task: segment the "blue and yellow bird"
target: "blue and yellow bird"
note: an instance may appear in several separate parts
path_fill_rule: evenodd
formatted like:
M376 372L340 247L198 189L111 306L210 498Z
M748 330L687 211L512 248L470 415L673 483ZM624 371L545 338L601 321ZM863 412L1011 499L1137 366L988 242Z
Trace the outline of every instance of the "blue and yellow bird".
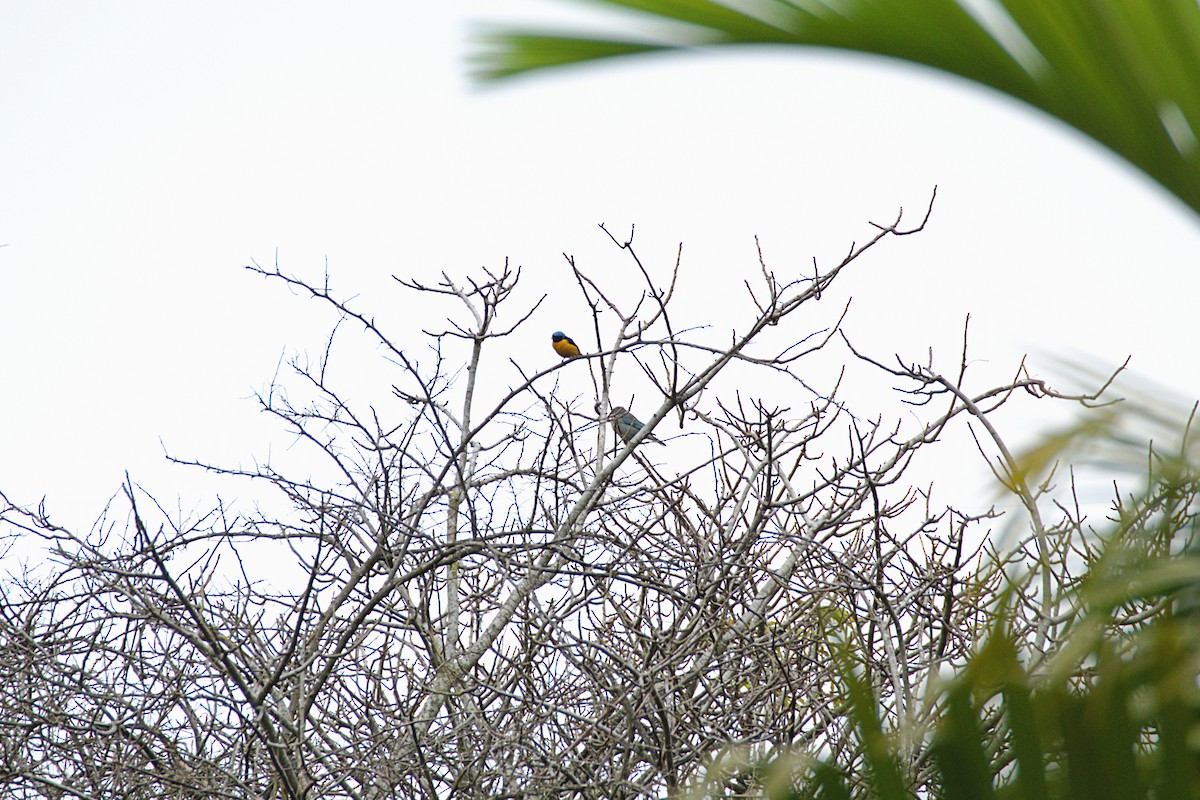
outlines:
M644 424L640 421L625 408L620 406L614 406L608 417L617 433L627 445L644 427ZM642 441L649 441L664 445L666 444L651 433Z
M572 359L581 356L581 350L573 340L561 331L555 331L552 335L552 347L563 359Z

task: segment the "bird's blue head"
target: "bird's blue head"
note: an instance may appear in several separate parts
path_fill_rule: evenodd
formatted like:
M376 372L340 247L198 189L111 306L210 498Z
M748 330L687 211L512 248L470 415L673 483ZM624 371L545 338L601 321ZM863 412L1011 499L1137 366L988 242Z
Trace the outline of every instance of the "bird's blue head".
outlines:
M552 335L552 341L557 342L564 340L567 336L561 331L555 331Z

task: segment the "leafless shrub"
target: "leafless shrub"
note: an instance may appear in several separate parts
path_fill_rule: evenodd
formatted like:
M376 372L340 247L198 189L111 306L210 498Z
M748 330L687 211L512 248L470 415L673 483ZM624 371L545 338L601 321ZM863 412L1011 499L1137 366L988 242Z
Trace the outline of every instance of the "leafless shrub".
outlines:
M131 482L125 488L126 520L105 516L88 535L61 529L41 509L3 508L9 532L41 538L52 560L42 568L5 577L0 615L0 776L11 797L412 797L681 797L731 746L767 759L786 750L843 756L852 750L830 655L833 642L855 654L895 729L918 733L930 715L928 683L962 660L984 630L1007 556L981 549L993 514L962 514L903 482L907 465L960 416L980 422L1016 392L1051 393L1023 370L1005 385L972 390L963 359L947 377L930 363L885 365L847 349L850 362L883 372L928 415L917 430L854 415L831 386L815 391L799 376L798 365L841 345L840 323L769 357L752 347L767 330L814 303L862 253L908 231L896 219L837 265L784 281L765 266L747 287L758 309L721 348L702 343L675 319L678 264L663 289L628 241L612 238L645 283L637 308L623 308L600 277L574 270L605 349L528 374L498 393L476 381L479 366L501 339L526 325L534 304L512 313L520 270L509 267L431 286L400 280L408 291L458 304L461 313L432 338L427 360L332 293L274 269L253 269L328 304L378 340L402 414L343 399L322 364L296 364L295 378L262 395L261 405L322 454L334 480L291 477L268 465L219 471L268 483L287 499L291 513L234 515L224 507L186 525L172 519ZM629 402L620 380L635 364L660 392L657 404L642 400L645 425L667 439L669 417L687 428L690 446L627 447L602 420L612 406ZM1017 561L1063 581L1066 544L1038 520ZM732 367L769 374L789 388L770 397L720 386L717 378ZM1043 646L1054 637L1052 595L1029 581L1028 626ZM584 402L554 392L559 370L588 370L596 392ZM294 585L264 576L263 559L296 566ZM441 344L455 338L471 347L467 364L450 363ZM909 769L919 773L922 742L911 733ZM744 789L750 777L730 774L725 791Z

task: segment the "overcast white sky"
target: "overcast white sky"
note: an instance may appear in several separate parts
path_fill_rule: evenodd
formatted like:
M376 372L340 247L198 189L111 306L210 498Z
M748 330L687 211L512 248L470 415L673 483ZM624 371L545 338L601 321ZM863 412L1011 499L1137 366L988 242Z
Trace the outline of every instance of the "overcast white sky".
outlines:
M693 317L726 329L724 294L753 268L756 234L777 271L808 270L813 256L826 263L871 233L868 222L923 208L935 183L939 198L927 233L887 245L845 283L854 300L847 330L880 357L898 351L917 359L929 345L953 358L965 314L973 314L974 358L1005 373L1028 351L1043 372L1052 353L1116 364L1132 353L1134 369L1191 397L1200 396L1197 362L1200 227L1194 215L1148 180L1074 132L1018 104L951 78L866 57L776 49L637 59L480 89L466 78L469 37L475 23L561 19L557 3L8 2L0 6L0 244L0 407L0 487L19 503L41 498L70 524L90 523L127 471L159 495L189 503L193 476L163 461L163 445L178 455L234 464L262 456L282 440L248 397L268 384L282 352L317 348L333 320L324 311L241 269L253 259L319 280L327 262L333 285L417 344L417 313L392 286L391 274L425 278L511 261L524 265L531 299L544 290L552 295L514 351L536 369L554 361L546 337L584 314L560 255L571 251L601 274L619 258L595 225L636 226L644 253L657 269L669 266L679 241L698 284Z

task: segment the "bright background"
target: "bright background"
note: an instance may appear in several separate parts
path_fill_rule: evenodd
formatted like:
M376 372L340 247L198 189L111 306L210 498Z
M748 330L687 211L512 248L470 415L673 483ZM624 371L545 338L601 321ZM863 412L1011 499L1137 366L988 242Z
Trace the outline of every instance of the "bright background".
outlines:
M736 324L727 298L756 273L755 235L779 276L810 274L813 256L827 266L903 207L915 223L937 184L938 200L926 233L891 242L855 267L836 303L854 295L846 326L856 344L880 358L923 360L929 347L952 370L968 312L972 315L972 360L985 375L1008 376L1026 351L1036 374L1047 375L1055 356L1114 366L1132 354L1132 369L1189 397L1200 396L1197 362L1200 224L1180 203L1088 140L1037 112L955 79L873 58L772 48L635 59L480 88L467 75L472 36L485 23L568 22L584 12L563 3L8 2L0 8L0 386L0 489L19 504L46 500L56 520L87 527L129 473L167 505L206 507L208 487L196 470L170 465L163 452L232 466L264 459L290 440L257 412L252 394L266 389L284 353L318 352L334 321L327 311L241 268L253 261L320 282L327 268L333 288L384 324L403 347L424 348L419 332L452 309L413 305L390 276L432 280L510 261L524 267L523 299L550 296L496 364L511 355L531 371L551 365L550 330L585 331L584 307L561 255L572 252L595 277L627 275L627 264L596 225L624 233L634 223L642 256L663 277L683 242L689 318L723 333ZM953 473L990 502L985 466L977 458ZM1025 442L1051 420L1014 416L1006 434ZM345 372L383 369L384 362L345 355ZM498 368L493 379L507 386L514 372Z

